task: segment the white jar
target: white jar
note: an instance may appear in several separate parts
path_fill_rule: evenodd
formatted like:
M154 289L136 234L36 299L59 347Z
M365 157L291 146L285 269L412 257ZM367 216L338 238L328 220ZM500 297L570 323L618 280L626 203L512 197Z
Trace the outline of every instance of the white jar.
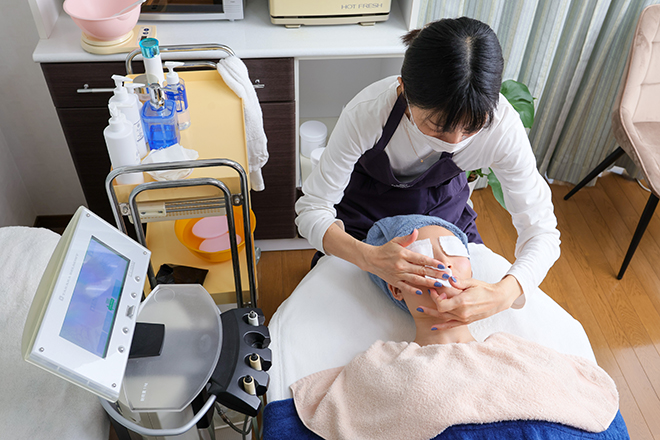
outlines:
M327 135L327 128L323 122L312 120L303 123L300 127L301 145L301 154L306 157L309 158L312 151L318 148L325 147Z
M311 160L312 169L314 169L318 164L323 153L325 149L324 147L320 147L313 150L310 154L310 162Z

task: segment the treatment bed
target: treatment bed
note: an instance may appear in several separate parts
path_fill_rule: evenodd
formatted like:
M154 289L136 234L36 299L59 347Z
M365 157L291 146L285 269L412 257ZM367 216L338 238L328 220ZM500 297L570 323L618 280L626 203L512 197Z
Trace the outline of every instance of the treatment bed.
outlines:
M315 439L320 438L307 430L297 416L289 387L299 379L322 370L343 366L378 340L391 341L409 341L414 339L415 328L412 317L392 303L373 283L366 273L350 263L332 256L326 256L307 274L288 299L283 302L272 318L269 325L273 365L269 372L271 380L267 395L268 401L264 416L264 440L276 440L288 438ZM582 325L538 288L526 297L526 305L521 309L510 309L469 326L474 338L481 340L496 332L507 332L552 348L562 353L580 356L596 362L594 354ZM438 438L512 438L524 435L537 439L574 438L628 438L622 415L618 414L609 429L598 435L568 427L545 422L505 422L482 425L465 425L455 426L443 432ZM483 245L469 244L474 278L493 283L500 280L510 266L509 262Z
M1 227L0 232L0 335L0 403L0 438L20 440L63 439L108 440L110 423L96 396L89 392L31 364L24 362L21 351L21 340L27 314L46 266L60 238L58 234L46 229L22 227Z

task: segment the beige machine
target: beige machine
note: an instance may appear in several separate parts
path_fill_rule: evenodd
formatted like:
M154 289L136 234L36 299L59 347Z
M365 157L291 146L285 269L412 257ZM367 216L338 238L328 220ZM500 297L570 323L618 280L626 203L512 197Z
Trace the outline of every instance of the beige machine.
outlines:
M303 24L308 25L351 24L371 25L388 19L392 0L325 0L321 1L299 0L269 0L269 8L272 23L285 25L287 27L298 27Z

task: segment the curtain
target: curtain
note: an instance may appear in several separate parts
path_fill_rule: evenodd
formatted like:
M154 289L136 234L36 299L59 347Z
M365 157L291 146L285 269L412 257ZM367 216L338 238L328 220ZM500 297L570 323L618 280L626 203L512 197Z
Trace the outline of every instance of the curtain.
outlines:
M488 23L497 35L502 47L505 64L503 79L514 79L527 85L535 98L536 112L535 122L529 134L539 171L551 179L577 183L617 147L612 133L610 118L638 18L645 7L659 0L421 0L418 27L441 18L467 16ZM627 160L624 164L631 174L636 174L632 161Z

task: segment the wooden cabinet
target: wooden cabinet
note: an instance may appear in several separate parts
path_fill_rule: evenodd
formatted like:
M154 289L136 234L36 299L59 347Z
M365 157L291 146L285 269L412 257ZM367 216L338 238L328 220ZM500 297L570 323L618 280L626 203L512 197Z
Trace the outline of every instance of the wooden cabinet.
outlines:
M104 183L110 168L110 163L103 136L103 131L109 119L107 103L112 92L102 93L79 93L78 89L110 89L115 87L110 75L126 73L123 61L102 63L46 63L41 65L56 110L89 208L110 223L114 223ZM290 238L297 236L294 222L295 184L295 120L294 63L292 58L276 58L272 59L248 59L244 60L262 106L265 132L268 139L269 161L262 170L266 187L265 191L252 193L252 206L257 218L256 239ZM135 73L143 73L141 63L134 62Z

